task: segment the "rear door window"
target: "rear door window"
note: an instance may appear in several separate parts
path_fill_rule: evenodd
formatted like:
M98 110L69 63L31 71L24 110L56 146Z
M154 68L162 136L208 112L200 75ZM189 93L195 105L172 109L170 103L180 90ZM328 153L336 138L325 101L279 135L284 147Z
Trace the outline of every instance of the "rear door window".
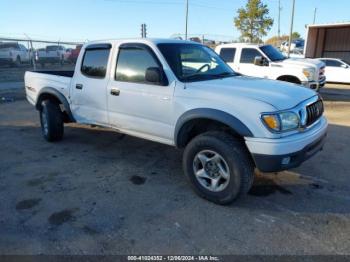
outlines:
M235 56L236 52L236 48L222 48L220 51L220 55L225 62L228 63L233 63L234 61Z
M84 55L81 68L81 72L85 75L89 77L98 78L104 78L106 74L106 72L108 61L110 50L111 49L90 49L86 50Z

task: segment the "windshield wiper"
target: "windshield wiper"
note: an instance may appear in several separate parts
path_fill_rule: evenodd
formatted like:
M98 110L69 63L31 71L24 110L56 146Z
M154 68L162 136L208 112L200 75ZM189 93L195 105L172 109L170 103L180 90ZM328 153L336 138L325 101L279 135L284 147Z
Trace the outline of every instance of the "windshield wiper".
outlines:
M202 80L213 78L222 78L226 77L237 76L238 74L230 72L222 72L224 73L216 74L195 74L184 77L183 76L183 80L187 81L191 80L204 79Z
M187 80L186 81L190 80L194 80L198 79L205 78L212 76L213 75L207 74L193 74L191 75L190 75L183 77L183 80Z
M232 72L222 72L224 73L214 74L212 76L221 78L224 77L228 77L237 76L237 74Z

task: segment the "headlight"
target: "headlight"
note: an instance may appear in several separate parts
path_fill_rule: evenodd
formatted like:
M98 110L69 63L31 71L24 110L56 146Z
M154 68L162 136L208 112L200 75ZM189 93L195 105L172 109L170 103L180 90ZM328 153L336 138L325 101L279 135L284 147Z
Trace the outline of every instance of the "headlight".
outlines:
M298 116L295 112L286 112L266 114L262 114L261 118L266 127L267 126L271 131L278 132L282 132L289 131L294 129L298 129L300 121Z
M314 79L315 77L315 69L313 68L305 68L307 69L303 69L303 73L305 76L309 81Z

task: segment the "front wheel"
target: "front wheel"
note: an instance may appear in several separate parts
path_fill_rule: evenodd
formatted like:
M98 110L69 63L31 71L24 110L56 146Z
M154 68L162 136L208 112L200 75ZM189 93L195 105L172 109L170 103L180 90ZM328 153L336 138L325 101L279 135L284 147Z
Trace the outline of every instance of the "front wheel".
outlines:
M218 204L228 204L232 202L241 195L246 194L251 188L254 178L254 165L246 148L243 143L230 135L223 132L216 132L205 133L194 138L187 146L184 152L183 159L183 166L185 174L188 176L197 194L202 197Z
M50 142L58 141L62 139L63 138L64 130L64 126L63 115L61 110L58 104L53 102L49 100L46 100L42 102L42 107L40 111L40 118L42 133L45 139Z

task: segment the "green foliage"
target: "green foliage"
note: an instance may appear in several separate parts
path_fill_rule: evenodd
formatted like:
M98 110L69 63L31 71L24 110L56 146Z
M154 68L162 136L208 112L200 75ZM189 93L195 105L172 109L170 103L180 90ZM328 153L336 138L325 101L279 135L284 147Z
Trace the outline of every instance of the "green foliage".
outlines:
M234 23L236 27L241 33L241 37L248 40L253 43L257 42L261 42L261 38L267 35L267 33L271 28L273 24L273 19L268 16L269 10L266 4L263 4L261 0L248 0L248 1L245 7L238 10L238 15L234 18Z
M274 36L270 38L267 40L266 41L267 44L270 44L275 46L279 46L282 42L290 40L289 39L289 35L283 35L278 38L278 36ZM301 38L301 35L297 32L293 32L292 36L292 40Z
M301 38L301 35L297 32L293 32L292 35L292 40Z

